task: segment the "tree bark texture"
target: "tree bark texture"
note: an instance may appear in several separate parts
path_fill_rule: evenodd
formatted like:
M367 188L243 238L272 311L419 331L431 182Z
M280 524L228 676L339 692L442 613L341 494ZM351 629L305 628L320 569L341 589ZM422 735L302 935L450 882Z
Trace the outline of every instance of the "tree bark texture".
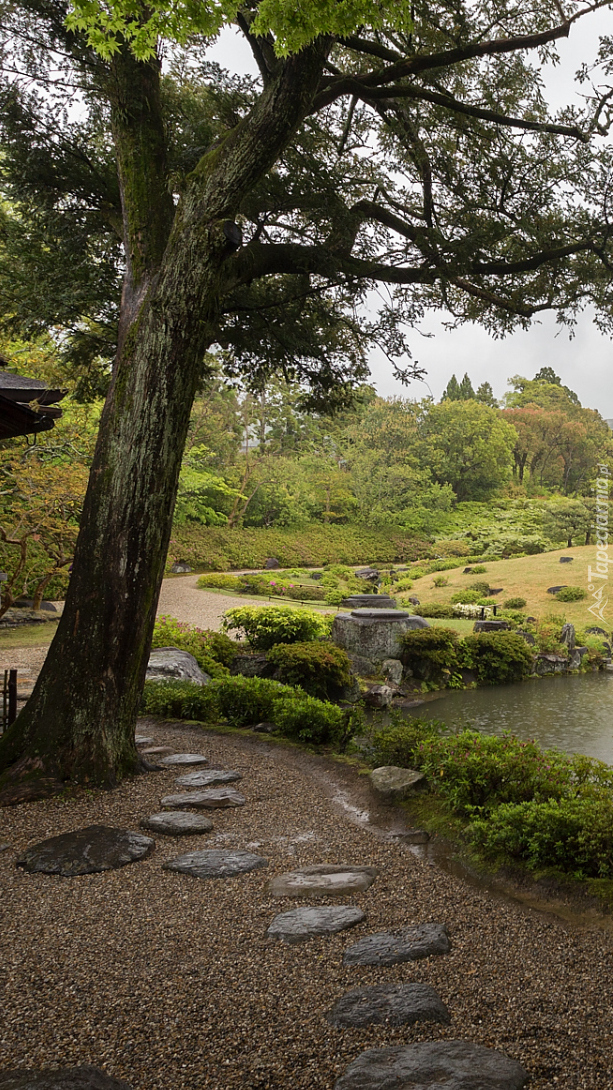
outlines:
M200 379L204 351L215 339L217 314L224 287L224 265L231 251L224 226L238 214L242 198L274 163L309 110L325 58L326 42L320 42L280 65L251 112L217 147L207 153L189 179L174 216L162 180L164 164L157 66L120 57L110 94L120 183L122 193L127 264L119 353L101 421L63 617L31 698L13 725L0 740L0 802L42 795L64 780L110 786L138 767L134 733L169 540L180 467L194 395Z

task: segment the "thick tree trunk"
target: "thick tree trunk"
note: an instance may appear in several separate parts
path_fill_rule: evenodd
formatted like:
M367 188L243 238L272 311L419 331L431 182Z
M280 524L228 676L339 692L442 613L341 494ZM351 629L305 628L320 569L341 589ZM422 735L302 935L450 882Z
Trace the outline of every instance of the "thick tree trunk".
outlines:
M235 217L244 196L274 163L309 109L322 69L327 44L321 42L282 64L248 117L206 156L189 179L162 256L162 229L147 227L161 191L155 168L160 129L148 116L156 107L156 72L123 57L110 98L118 98L114 126L123 199L128 263L119 354L101 421L64 613L37 684L24 710L0 741L0 804L42 794L64 780L111 785L138 767L134 731L170 534L180 467L194 395L201 376L204 351L215 339L217 312L225 284L224 266L232 249L227 237L227 221ZM167 220L168 201L162 201L161 217ZM137 91L130 100L131 80ZM139 177L132 175L139 161Z

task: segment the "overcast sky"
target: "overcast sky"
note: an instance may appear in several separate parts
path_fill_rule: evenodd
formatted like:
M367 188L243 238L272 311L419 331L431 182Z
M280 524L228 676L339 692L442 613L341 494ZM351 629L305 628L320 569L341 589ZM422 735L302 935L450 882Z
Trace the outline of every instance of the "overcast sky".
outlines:
M553 367L564 383L576 391L583 405L597 409L606 418L613 418L613 345L610 338L600 334L587 313L580 317L571 340L568 329L558 326L553 317L541 315L528 331L519 331L501 340L495 340L477 325L466 325L450 332L443 328L445 315L432 312L410 338L413 356L428 371L424 382L414 382L407 388L394 379L391 366L382 354L373 353L371 359L372 381L382 395L421 397L431 393L438 400L453 372L459 380L467 371L475 387L485 381L490 382L498 398L505 393L509 376L517 374L531 377L544 365ZM600 34L613 34L613 11L604 9L581 20L572 29L568 40L563 40L558 46L561 62L557 67L548 66L544 73L550 103L556 108L571 102L577 91L572 78L580 65L595 58ZM212 52L214 59L230 70L257 73L249 48L240 35L228 30L221 37Z

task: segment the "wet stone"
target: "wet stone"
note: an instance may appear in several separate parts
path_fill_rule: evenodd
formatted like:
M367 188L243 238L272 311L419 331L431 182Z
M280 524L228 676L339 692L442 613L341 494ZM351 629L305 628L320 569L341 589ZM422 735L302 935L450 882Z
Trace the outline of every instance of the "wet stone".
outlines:
M5 1071L0 1073L0 1090L131 1090L129 1084L122 1080L117 1079L92 1066L86 1065L70 1068L33 1070L23 1069Z
M498 1051L470 1042L445 1040L367 1050L349 1065L345 1073L334 1083L334 1090L388 1090L393 1086L401 1090L425 1090L430 1087L440 1090L522 1090L528 1079L528 1072L515 1060Z
M327 1016L328 1022L334 1025L362 1027L375 1024L386 1024L392 1026L408 1025L423 1021L446 1023L450 1022L449 1011L436 992L429 984L409 983L407 984L386 984L353 989L338 999Z
M141 827L157 833L171 836L194 835L210 832L213 828L213 823L210 818L187 811L176 811L171 813L162 812L151 815L141 821Z
M425 924L406 928L397 932L382 932L364 937L345 951L343 958L343 965L367 965L388 966L403 962L422 959L432 955L448 954L451 948L447 928L439 924Z
M97 825L93 825L86 828L66 833L45 840L29 848L16 860L16 865L32 873L58 874L64 876L75 876L112 870L144 858L152 852L155 846L154 839L132 831Z
M370 780L373 787L385 800L393 802L402 800L406 798L427 786L426 778L421 772L397 766L383 766L373 770L370 774Z
M180 766L184 765L207 764L208 760L204 755L191 753L171 753L168 757L164 758L161 762L165 767Z
M274 897L288 897L293 898L344 895L366 891L372 884L378 873L376 868L368 866L348 865L336 865L324 863L306 867L275 877L269 884L269 890Z
M150 745L154 743L154 738L141 735L135 735L135 744L138 746L146 745Z
M246 801L245 797L237 791L231 788L220 787L202 791L186 792L180 794L167 796L161 799L161 805L169 809L183 809L188 806L200 809L231 808L244 805Z
M191 875L198 878L222 878L233 877L268 865L268 859L243 850L204 850L189 853L175 858L164 864L164 869Z
M235 782L242 779L242 774L237 771L231 770L226 771L220 770L206 770L189 773L176 778L175 783L180 786L205 787L225 784Z
M292 910L278 915L274 918L267 931L268 937L290 944L300 943L313 937L330 935L357 925L365 919L364 911L354 906L323 906L321 907L305 907Z

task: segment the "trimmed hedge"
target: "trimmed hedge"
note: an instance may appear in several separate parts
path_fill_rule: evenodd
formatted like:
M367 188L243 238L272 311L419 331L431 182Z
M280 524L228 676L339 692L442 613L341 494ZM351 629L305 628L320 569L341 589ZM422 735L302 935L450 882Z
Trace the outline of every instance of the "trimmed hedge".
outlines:
M332 643L311 642L302 643L276 644L268 653L268 661L276 667L276 675L281 682L300 687L310 695L322 699L340 699L344 688L351 684L351 665L346 652Z
M316 640L328 636L331 628L331 619L305 609L294 609L284 606L253 607L245 606L229 610L224 615L223 623L226 630L238 630L243 632L254 650L269 651L275 644L288 644Z
M533 654L523 637L511 632L482 632L465 637L462 643L466 653L466 665L473 670L479 685L487 685L502 684L519 681L529 676L532 670Z

